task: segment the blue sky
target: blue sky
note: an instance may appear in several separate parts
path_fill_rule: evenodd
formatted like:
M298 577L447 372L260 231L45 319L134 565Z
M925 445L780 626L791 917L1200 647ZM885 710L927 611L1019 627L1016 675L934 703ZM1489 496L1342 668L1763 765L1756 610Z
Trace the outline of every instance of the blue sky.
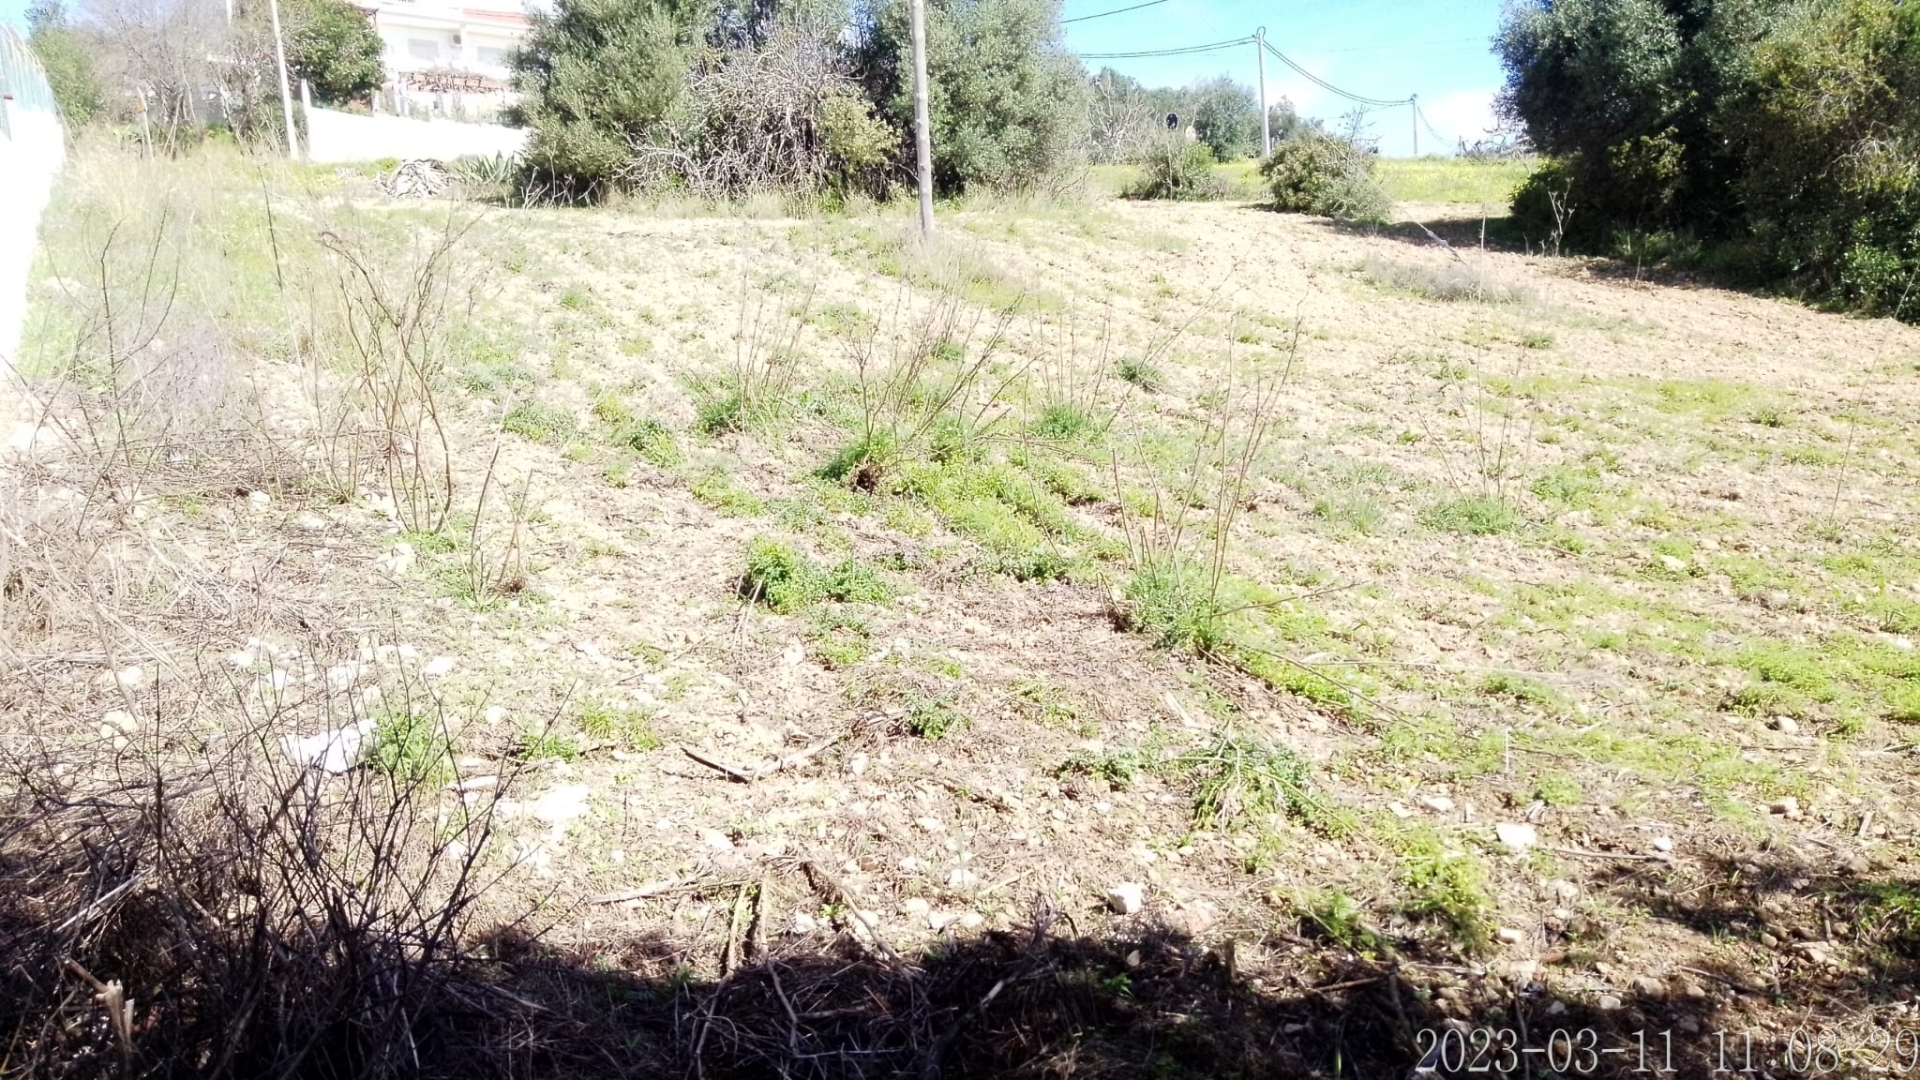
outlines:
M1442 148L1423 130L1420 150L1448 149L1459 135L1473 140L1491 123L1491 100L1503 77L1488 44L1499 22L1500 0L1342 0L1336 3L1286 3L1256 0L1167 0L1145 9L1065 25L1067 44L1079 52L1135 52L1210 43L1245 36L1264 24L1269 42L1320 78L1358 95L1385 100L1419 94L1422 112L1447 143ZM1091 70L1107 64L1150 85L1182 85L1198 78L1226 74L1250 85L1257 79L1255 48L1250 44L1221 52L1173 57L1087 61ZM1346 110L1345 103L1269 57L1267 68L1269 100L1287 97L1305 114L1337 120ZM1374 113L1369 120L1385 154L1406 155L1413 149L1410 111L1403 107ZM1064 18L1069 19L1124 7L1141 0L1065 0ZM28 0L0 0L0 19L21 27Z
M1489 47L1499 23L1501 0L1353 0L1311 4L1229 0L1168 0L1144 9L1065 25L1067 45L1082 53L1131 52L1200 45L1246 36L1264 24L1268 42L1319 78L1360 96L1386 100L1418 94L1422 113L1448 144L1436 148L1425 130L1419 135L1421 153L1450 148L1457 137L1477 138L1492 121L1491 101L1502 82L1502 69ZM1107 65L1150 85L1182 85L1199 78L1225 74L1252 86L1258 75L1255 47L1249 43L1220 52L1172 57L1086 61L1091 70ZM1351 106L1269 57L1266 65L1269 101L1286 96L1306 115L1336 120ZM1370 115L1371 133L1379 138L1383 155L1407 155L1414 148L1410 110L1401 106ZM1129 6L1142 0L1065 0L1064 18L1070 19Z

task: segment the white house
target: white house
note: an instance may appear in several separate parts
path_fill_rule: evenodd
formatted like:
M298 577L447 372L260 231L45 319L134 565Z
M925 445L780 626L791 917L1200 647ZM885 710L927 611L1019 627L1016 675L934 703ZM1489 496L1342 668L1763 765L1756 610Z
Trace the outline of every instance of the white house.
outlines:
M433 114L490 119L513 100L507 57L529 31L528 9L546 9L552 0L529 0L525 8L515 0L469 0L464 4L422 0L372 0L357 5L368 13L385 46L387 80L379 96L379 107L404 114Z

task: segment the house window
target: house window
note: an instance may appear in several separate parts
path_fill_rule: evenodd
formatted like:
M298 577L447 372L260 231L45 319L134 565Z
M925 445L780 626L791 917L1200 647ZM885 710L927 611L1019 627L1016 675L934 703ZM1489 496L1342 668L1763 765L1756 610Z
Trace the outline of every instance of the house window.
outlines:
M491 46L477 46L475 50L475 58L479 64L499 67L505 66L507 50L503 47Z
M421 60L433 61L439 58L439 42L429 39L408 39L408 52L410 57Z

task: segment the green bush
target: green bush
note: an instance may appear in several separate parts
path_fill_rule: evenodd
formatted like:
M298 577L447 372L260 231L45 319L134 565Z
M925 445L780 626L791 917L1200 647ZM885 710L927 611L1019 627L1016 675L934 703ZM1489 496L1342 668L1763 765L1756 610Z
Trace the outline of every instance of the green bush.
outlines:
M1554 227L1547 192L1562 193L1572 214L1562 214L1565 242L1583 251L1611 252L1625 236L1634 259L1679 260L1728 277L1784 287L1829 303L1911 319L1920 317L1920 301L1910 287L1920 270L1920 7L1874 0L1724 0L1705 6L1689 0L1527 0L1509 9L1497 45L1509 72L1502 105L1523 121L1533 145L1555 159L1516 194L1513 216L1531 243L1546 239Z
M1374 156L1349 140L1311 131L1303 132L1276 145L1273 153L1260 167L1261 175L1268 180L1276 210L1302 212L1345 220L1382 220L1392 211L1392 201L1373 179Z
M1022 189L1043 185L1078 162L1089 122L1089 86L1079 60L1065 46L1054 0L930 0L926 28L934 181L941 194L957 194L973 188ZM906 0L880 0L864 13L857 59L870 93L903 134L912 131L913 108Z
M507 120L534 131L524 156L528 182L556 198L583 200L602 198L614 189L630 155L630 140L655 130L682 94L693 35L693 7L673 0L559 0L551 13L535 12L531 31L511 60L514 88L522 96Z
M285 30L286 61L292 79L307 81L316 104L333 105L363 97L381 85L385 76L384 43L368 18L345 0L289 0L281 6L281 17Z
M70 129L98 119L106 109L106 94L96 70L93 54L82 31L70 23L59 0L38 0L26 9L30 46L43 68L60 113Z
M1216 162L1213 150L1205 143L1182 144L1170 143L1147 153L1138 163L1142 174L1122 191L1123 197L1137 199L1207 200L1225 198L1230 186L1212 170Z
M832 173L832 181L842 192L876 189L881 186L886 171L900 145L900 133L875 114L871 103L861 93L836 86L826 94L820 104L818 122L820 138Z

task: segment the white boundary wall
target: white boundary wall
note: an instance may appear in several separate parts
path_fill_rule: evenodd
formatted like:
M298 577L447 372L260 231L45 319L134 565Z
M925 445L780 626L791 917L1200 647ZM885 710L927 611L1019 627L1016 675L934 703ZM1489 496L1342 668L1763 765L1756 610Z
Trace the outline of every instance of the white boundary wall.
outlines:
M16 360L25 315L28 282L38 244L38 225L51 197L54 180L66 161L64 132L45 77L25 42L10 28L0 24L0 109L5 111L0 118L0 378L10 371Z
M420 120L388 115L358 115L321 108L306 109L308 159L321 163L374 161L385 158L451 160L465 155L516 156L525 148L528 134L524 129L444 120Z

